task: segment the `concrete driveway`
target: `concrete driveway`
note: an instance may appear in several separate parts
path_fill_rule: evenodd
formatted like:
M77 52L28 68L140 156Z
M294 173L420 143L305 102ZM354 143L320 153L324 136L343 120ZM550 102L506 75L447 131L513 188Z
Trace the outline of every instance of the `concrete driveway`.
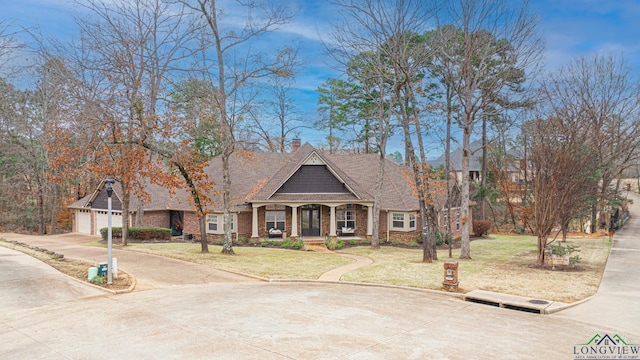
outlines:
M113 249L113 257L118 258L118 268L134 276L137 280L136 291L190 284L202 284L210 282L256 282L256 279L219 270L207 266L144 253ZM84 260L96 263L101 262L106 262L108 257L106 248L83 246L83 244L101 239L100 237L77 234L68 234L49 236L33 236L9 233L0 233L0 238L19 241L63 254L67 257Z

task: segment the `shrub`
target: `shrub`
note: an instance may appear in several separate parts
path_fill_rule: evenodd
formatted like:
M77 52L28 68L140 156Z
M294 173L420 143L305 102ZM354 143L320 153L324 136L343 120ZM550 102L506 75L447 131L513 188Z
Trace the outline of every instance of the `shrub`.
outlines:
M292 240L289 238L281 240L262 240L260 244L263 247L278 247L288 249L293 249L298 250L303 248L304 244L302 240Z
M580 246L575 244L567 243L564 247L561 242L556 245L549 245L552 251L552 254L555 255L562 256L566 255L570 255L574 252L579 252L580 250Z
M122 228L120 227L112 227L112 237L115 238L121 238L122 236ZM101 235L103 240L106 240L108 235L108 228L106 227L100 229L100 233ZM128 230L131 231L131 229Z
M134 240L171 240L171 229L166 228L154 227L143 227L139 228L131 227L129 230L129 239ZM122 238L122 227L112 227L112 238ZM108 235L108 228L101 228L100 231L103 240L106 240Z
M474 236L479 237L488 234L491 227L491 221L487 220L473 220L472 222L473 232Z
M572 268L577 264L581 262L582 258L578 255L572 256L573 252L580 252L580 246L573 244L566 244L564 247L560 242L556 245L549 245L552 254L558 256L569 256L569 263Z
M332 238L328 238L326 241L326 245L329 250L335 250L343 248L345 246L345 242L342 240L338 240L338 239L334 237Z

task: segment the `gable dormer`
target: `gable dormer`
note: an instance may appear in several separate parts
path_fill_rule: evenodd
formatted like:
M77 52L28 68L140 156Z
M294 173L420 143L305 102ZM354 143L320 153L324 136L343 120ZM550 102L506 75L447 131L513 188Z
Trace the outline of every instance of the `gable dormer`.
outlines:
M344 184L336 178L332 172L328 169L326 165L320 164L309 165L306 162L276 191L276 194L293 193L332 193L336 194L341 193L351 193Z

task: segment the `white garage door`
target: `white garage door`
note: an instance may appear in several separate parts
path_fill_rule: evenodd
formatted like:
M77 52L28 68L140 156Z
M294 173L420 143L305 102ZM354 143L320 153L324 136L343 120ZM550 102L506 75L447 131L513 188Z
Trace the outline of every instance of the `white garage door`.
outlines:
M91 215L90 210L77 210L76 215L76 231L83 234L91 234Z
M95 234L100 236L100 229L108 227L108 216L107 211L96 211L96 227ZM122 211L112 211L112 227L122 227Z

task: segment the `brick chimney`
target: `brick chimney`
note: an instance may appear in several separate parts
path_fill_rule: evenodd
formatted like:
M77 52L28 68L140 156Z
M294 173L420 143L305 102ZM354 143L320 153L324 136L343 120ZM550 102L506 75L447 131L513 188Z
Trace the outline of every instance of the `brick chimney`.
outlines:
M291 153L294 153L300 148L301 144L301 140L298 138L296 138L292 140L291 149Z

